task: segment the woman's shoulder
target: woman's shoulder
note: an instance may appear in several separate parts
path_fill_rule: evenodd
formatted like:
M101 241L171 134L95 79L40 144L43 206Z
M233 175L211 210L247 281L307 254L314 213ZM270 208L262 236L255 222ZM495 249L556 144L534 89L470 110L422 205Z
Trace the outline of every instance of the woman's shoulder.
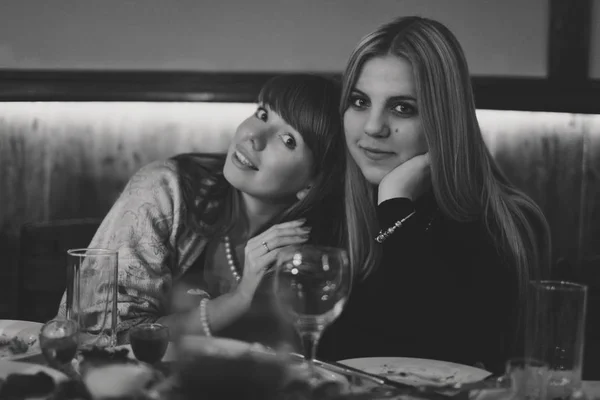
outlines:
M138 187L143 186L147 187L166 186L180 186L186 181L190 180L201 181L222 176L222 172L224 163L224 156L198 153L188 153L174 156L167 159L153 161L143 166L130 178L129 187Z
M226 156L224 154L202 153L183 153L174 156L168 159L167 162L172 164L181 172L179 173L209 175L222 174Z
M155 160L143 166L130 178L124 191L126 193L138 193L146 191L156 191L164 188L175 187L179 185L178 171L175 163L170 160Z

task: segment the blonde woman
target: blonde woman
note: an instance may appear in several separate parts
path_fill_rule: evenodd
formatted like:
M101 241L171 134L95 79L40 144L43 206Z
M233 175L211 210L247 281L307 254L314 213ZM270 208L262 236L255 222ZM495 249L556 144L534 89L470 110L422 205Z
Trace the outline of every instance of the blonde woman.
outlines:
M490 369L501 369L505 358L518 350L519 319L528 280L543 276L550 249L550 240L546 221L537 205L508 181L486 148L478 124L468 68L461 46L453 34L441 23L421 17L403 17L384 25L364 37L352 53L344 75L341 105L348 155L346 178L348 229L350 237L364 243L351 254L369 262L358 264L357 281L345 311L324 337L321 347L323 357L337 359L364 356L400 356L438 359L485 366Z

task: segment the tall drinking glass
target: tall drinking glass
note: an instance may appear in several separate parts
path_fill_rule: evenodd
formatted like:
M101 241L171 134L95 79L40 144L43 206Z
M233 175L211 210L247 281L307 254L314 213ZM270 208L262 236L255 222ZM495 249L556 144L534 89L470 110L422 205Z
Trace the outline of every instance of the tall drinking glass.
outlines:
M558 281L536 281L530 283L530 296L528 304L525 343L525 356L539 360L547 364L549 368L549 377L547 395L548 399L565 399L580 391L581 387L587 301L587 286L570 282Z
M79 347L83 349L94 347L114 347L116 343L118 268L118 255L117 251L102 249L85 248L68 250L67 297L67 319L71 319L77 322L79 326Z
M549 375L547 365L541 361L533 359L523 358L525 359L510 359L506 364L506 377L510 379L511 385L511 400L546 400Z
M548 372L548 366L541 361L533 359L523 358L510 358L505 365L505 373L501 376L495 379L495 386L483 390L473 391L469 394L469 400L547 400Z
M313 376L315 372L313 364L319 340L325 328L340 315L350 293L352 273L346 251L342 249L307 245L280 254L275 272L274 288L280 309L285 317L292 321L302 340L304 351L304 357Z

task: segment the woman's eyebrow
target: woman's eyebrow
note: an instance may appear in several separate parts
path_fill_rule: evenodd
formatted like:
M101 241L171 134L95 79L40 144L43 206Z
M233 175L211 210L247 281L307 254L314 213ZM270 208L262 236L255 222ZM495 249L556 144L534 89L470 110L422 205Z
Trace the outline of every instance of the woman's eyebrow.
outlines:
M414 96L410 95L396 95L398 96L393 96L388 98L387 100L390 101L408 100L416 102L416 98ZM353 90L352 88L352 93L358 94L360 95L368 98L369 96L361 90L354 88Z
M353 88L351 92L351 93L356 94L358 94L365 97L368 97L365 93L358 89L354 88Z
M408 100L416 102L416 98L414 96L408 95L399 95L397 96L393 96L388 99L389 101Z

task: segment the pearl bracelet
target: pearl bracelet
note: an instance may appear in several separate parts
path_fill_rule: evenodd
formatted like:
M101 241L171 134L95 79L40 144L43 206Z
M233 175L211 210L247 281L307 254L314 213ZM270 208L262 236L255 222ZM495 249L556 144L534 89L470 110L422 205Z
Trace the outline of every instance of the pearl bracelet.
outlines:
M412 213L405 217L401 220L396 221L395 224L390 227L386 230L380 230L379 234L378 235L375 239L378 243L383 243L390 235L394 233L395 230L399 228L410 218L415 214L415 210Z
M211 337L212 335L207 316L206 306L209 300L208 298L203 298L201 301L199 306L200 310L200 320L206 337Z

